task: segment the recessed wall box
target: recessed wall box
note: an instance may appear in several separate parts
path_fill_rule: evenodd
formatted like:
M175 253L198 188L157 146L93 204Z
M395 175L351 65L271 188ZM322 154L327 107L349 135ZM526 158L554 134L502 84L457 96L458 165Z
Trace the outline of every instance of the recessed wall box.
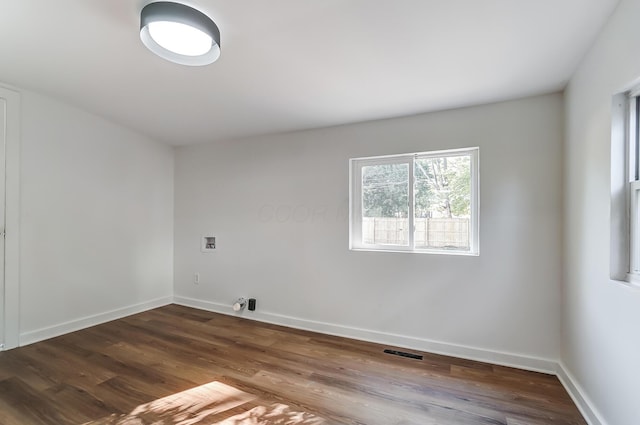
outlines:
M215 250L216 248L216 237L214 236L204 236L202 237L201 246L201 251L204 252L211 252Z

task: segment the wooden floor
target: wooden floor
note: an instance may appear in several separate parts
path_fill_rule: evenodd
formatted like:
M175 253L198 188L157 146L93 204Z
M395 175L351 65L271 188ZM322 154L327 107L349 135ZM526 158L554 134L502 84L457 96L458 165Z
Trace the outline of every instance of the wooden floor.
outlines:
M482 363L423 353L423 361L384 354L384 346L269 325L227 316L171 305L22 348L0 353L0 425L56 424L186 425L207 424L365 424L369 425L490 424L522 425L559 424L586 424L556 377Z

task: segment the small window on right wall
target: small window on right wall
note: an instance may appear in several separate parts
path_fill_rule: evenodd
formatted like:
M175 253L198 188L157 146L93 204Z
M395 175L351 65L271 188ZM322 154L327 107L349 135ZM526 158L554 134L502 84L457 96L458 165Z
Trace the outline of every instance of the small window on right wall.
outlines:
M628 110L627 142L626 150L628 153L628 174L627 195L629 202L629 219L630 241L629 272L632 276L632 280L640 280L640 185L639 136L640 94L636 92L631 92L628 97Z
M640 285L640 85L636 85L633 89L613 95L612 106L611 149L611 171L610 246L610 276L612 280L629 282L635 285Z

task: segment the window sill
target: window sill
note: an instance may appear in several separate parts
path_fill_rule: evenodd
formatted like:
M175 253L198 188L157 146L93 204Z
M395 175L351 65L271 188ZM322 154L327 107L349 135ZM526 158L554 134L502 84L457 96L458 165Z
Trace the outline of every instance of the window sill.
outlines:
M350 248L351 251L366 252L377 252L392 253L415 254L422 254L460 256L473 257L479 256L479 252L473 252L446 250L415 250L389 249L367 248ZM638 277L638 283L640 287L640 274Z
M627 273L626 278L622 283L627 284L627 285L635 288L640 289L640 274L631 273Z

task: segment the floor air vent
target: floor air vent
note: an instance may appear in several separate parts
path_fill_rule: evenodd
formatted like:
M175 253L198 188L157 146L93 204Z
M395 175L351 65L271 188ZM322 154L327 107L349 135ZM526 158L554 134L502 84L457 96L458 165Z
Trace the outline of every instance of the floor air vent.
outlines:
M385 349L384 352L385 353L414 359L421 360L423 359L423 356L421 355L399 351L387 349Z

